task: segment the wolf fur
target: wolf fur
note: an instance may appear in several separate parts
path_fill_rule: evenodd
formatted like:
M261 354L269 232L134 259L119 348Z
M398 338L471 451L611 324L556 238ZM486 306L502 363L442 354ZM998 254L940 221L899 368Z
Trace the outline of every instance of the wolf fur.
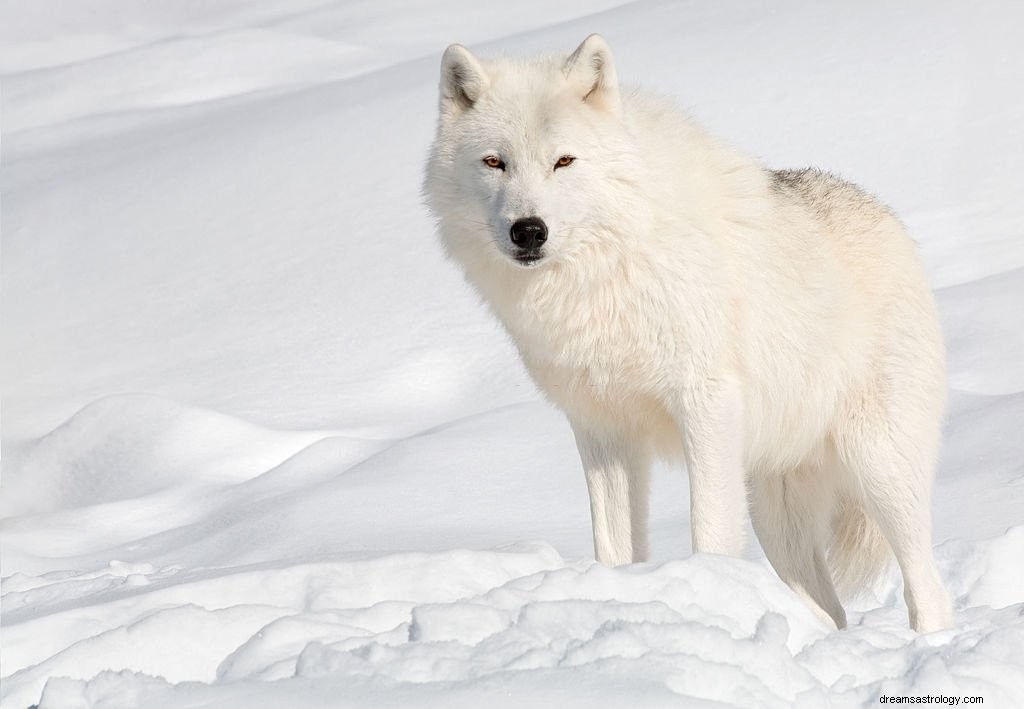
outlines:
M515 341L527 369L543 393L566 413L574 432L589 489L596 558L611 566L648 559L648 467L655 457L684 462L689 472L693 550L739 556L748 512L767 557L782 579L824 618L842 629L847 621L839 597L858 591L882 570L894 552L902 573L911 626L922 632L951 626L951 606L932 554L930 504L945 398L944 348L936 310L912 241L894 213L857 187L818 169L774 171L713 139L666 100L642 92L620 90L609 44L592 34L570 57L485 61L454 44L442 56L439 125L426 172L425 193L445 248Z

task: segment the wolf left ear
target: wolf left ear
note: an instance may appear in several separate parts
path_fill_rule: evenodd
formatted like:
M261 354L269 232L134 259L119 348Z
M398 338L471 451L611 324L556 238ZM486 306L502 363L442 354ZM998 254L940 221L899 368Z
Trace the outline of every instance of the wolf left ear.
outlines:
M464 46L452 43L446 50L442 58L440 88L440 107L442 115L445 119L451 119L473 106L490 84L489 77L477 58Z
M583 101L608 110L618 112L621 106L618 81L611 50L606 40L600 34L590 34L568 58L563 67L563 73L574 91Z

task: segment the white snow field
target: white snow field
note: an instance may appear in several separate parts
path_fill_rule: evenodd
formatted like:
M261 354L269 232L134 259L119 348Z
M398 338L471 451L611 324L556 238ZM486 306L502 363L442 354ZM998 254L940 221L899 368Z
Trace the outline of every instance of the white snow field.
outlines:
M983 697L986 706L1024 706L1024 7L1016 2L933 0L857 4L668 2L269 0L207 2L4 0L0 4L2 99L2 689L3 709L344 707L876 706L884 696ZM918 240L937 294L949 344L951 403L934 507L937 555L956 604L957 629L923 636L910 632L896 571L852 606L849 630L828 633L771 571L753 540L746 560L690 555L684 471L659 469L654 482L652 563L610 570L593 563L585 484L568 426L536 393L510 344L443 256L418 191L433 129L440 53L453 40L487 53L569 52L591 31L608 36L622 77L670 94L719 135L779 168L814 164L839 172L880 195L904 217Z

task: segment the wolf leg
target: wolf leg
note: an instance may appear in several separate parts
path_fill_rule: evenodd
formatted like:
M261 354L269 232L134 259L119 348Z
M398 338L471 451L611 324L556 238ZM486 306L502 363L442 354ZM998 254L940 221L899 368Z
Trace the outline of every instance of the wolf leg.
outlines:
M830 523L834 502L834 491L822 477L823 471L816 466L804 466L781 475L753 476L751 488L751 516L754 529L768 559L782 580L801 596L824 621L841 629L846 626L846 616L837 594L826 560L826 548L830 533Z
M691 526L693 551L740 556L744 549L747 511L746 476L743 459L743 429L742 402L734 385L717 380L708 389L687 391L679 403L677 418L683 429L684 449L690 485Z
M602 436L574 424L573 427L586 478L590 499L595 555L599 562L612 566L648 560L648 531L649 463L636 445L617 436Z
M866 508L888 540L899 565L904 581L904 593L911 627L919 632L930 632L952 627L952 614L951 603L935 562L932 548L930 502L930 485L905 484L918 475L911 466L893 459L889 468L861 468L861 474L866 494ZM904 479L894 484L891 477L894 473Z
M901 428L869 415L873 407L864 407L856 424L843 431L838 440L840 452L868 513L876 522L892 549L904 579L904 595L908 608L910 625L919 632L929 632L952 627L951 603L935 562L932 547L930 504L936 444L930 435L912 436L914 420L909 415Z

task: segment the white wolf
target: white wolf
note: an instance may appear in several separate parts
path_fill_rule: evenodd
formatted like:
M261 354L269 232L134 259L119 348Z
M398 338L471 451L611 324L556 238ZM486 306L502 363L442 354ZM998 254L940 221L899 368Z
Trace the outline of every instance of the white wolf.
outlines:
M512 336L535 383L568 416L579 448L590 496L595 553L601 563L620 564L647 559L648 465L655 455L687 463L694 551L741 554L748 511L769 561L783 579L825 619L846 626L838 591L855 591L876 576L894 552L903 575L911 626L922 632L950 627L953 613L932 554L930 500L945 399L944 348L935 308L911 239L893 213L855 186L818 170L773 171L712 139L667 102L638 91L620 91L610 49L603 38L592 34L571 56L522 62L481 60L457 44L442 56L439 128L426 171L425 192L446 249Z

